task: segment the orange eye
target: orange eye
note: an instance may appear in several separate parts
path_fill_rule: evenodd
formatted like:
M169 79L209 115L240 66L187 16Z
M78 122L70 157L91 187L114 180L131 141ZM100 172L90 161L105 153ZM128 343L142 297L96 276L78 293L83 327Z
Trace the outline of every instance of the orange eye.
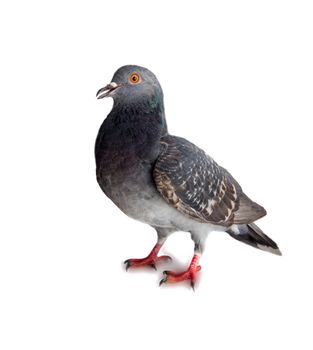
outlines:
M129 78L129 81L134 84L136 84L140 82L140 77L138 73L132 73Z

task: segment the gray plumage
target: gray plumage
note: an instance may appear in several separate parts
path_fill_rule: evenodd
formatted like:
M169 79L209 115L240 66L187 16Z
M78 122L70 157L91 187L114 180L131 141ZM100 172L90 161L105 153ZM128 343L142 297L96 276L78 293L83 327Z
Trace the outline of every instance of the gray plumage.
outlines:
M193 144L181 138L166 135L161 140L163 147L155 165L153 173L157 188L167 202L171 204L181 212L200 222L207 223L212 223L227 226L234 224L250 223L265 215L266 213L265 209L259 205L251 201L242 191L241 187L225 169L219 166L214 160Z
M265 209L247 197L238 183L230 174L203 151L185 139L168 134L164 110L162 89L154 74L145 68L137 66L123 66L115 73L111 83L97 93L98 98L110 96L114 99L113 109L103 123L97 137L95 149L97 180L104 193L127 215L150 225L157 229L159 240L178 230L190 232L195 244L195 251L203 252L205 239L208 233L213 230L225 231L238 240L264 250L271 250L276 254L280 254L277 245L258 228L253 222L266 214Z

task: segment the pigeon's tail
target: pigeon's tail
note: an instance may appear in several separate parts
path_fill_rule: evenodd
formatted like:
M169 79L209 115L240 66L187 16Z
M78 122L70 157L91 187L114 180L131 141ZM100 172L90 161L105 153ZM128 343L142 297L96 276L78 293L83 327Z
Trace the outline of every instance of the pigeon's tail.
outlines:
M235 239L252 246L259 249L270 252L277 255L282 255L276 243L270 238L266 235L264 233L256 224L253 223L249 224L232 225L226 232Z

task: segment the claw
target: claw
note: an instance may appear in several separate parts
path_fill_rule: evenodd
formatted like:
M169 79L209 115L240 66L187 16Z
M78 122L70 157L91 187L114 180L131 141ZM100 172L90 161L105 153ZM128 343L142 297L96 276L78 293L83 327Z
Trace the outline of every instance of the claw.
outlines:
M192 279L190 283L193 290L195 293L195 284L193 280Z
M126 264L126 267L125 268L127 272L128 270L131 265L129 261L129 259L125 261L124 260L124 264Z
M155 270L157 270L155 263L151 263L150 266Z
M159 283L159 286L163 285L162 284L167 282L167 278L166 277L162 279L161 279Z

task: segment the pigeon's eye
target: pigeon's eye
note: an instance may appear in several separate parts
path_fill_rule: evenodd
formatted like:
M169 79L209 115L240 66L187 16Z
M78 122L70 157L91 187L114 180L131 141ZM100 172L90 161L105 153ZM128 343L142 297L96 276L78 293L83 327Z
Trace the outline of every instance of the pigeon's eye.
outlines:
M129 78L129 81L134 84L136 84L140 82L140 77L138 73L132 73Z

